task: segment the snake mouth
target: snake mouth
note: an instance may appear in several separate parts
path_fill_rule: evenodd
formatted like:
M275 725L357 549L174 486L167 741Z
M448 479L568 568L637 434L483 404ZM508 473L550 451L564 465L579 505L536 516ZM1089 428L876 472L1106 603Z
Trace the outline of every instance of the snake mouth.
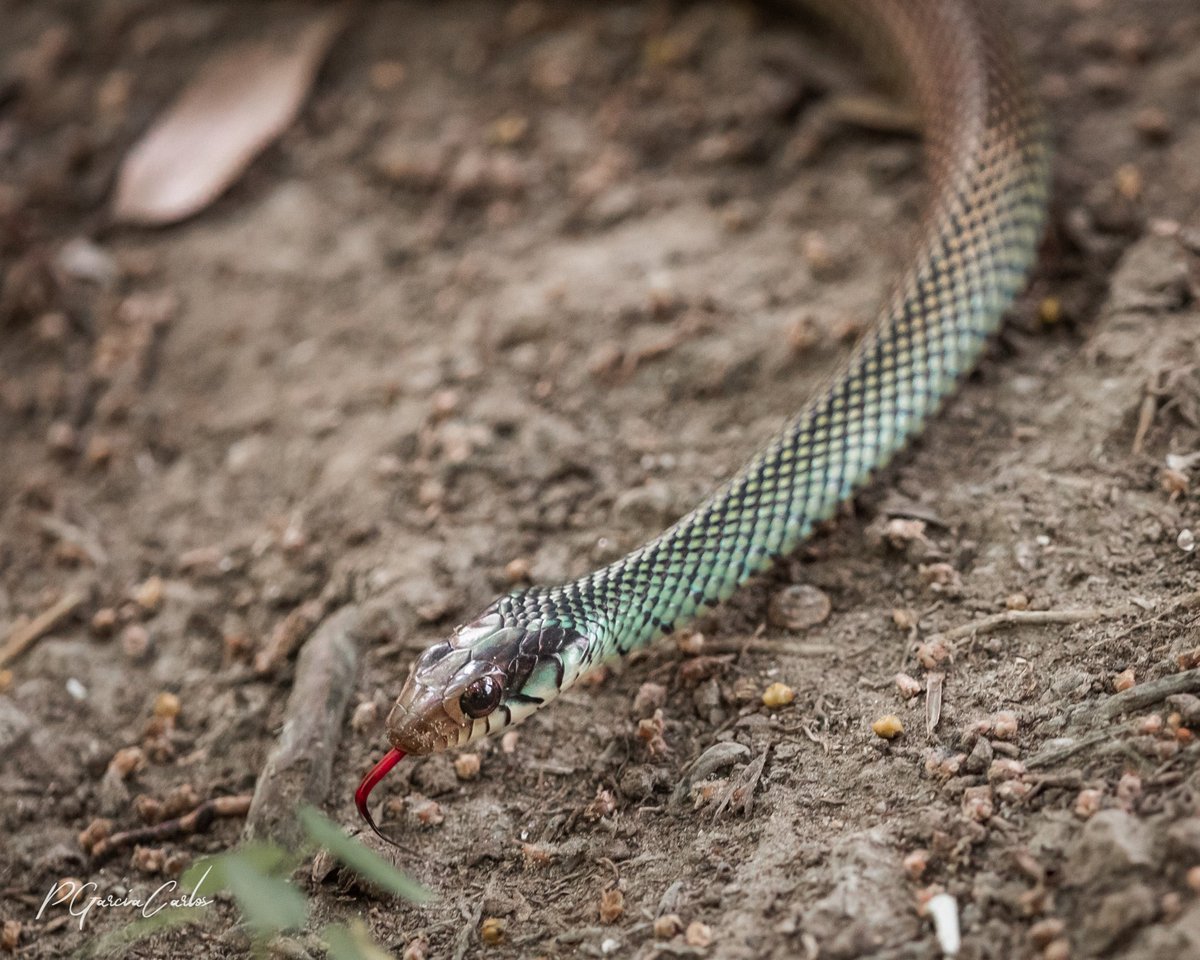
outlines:
M459 722L448 713L440 698L429 694L423 703L408 704L403 697L393 707L386 721L387 737L395 748L416 756L430 754L459 744L470 727Z

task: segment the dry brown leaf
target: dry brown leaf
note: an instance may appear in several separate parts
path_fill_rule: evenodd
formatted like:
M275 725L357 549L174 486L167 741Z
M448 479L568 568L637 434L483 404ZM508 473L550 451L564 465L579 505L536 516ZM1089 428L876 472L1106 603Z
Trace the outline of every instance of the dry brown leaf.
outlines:
M128 153L119 173L113 209L116 220L153 226L174 223L202 210L237 180L254 157L289 126L304 101L319 68L345 17L342 9L330 9L307 24L286 43L258 42L242 45L208 62L167 112Z

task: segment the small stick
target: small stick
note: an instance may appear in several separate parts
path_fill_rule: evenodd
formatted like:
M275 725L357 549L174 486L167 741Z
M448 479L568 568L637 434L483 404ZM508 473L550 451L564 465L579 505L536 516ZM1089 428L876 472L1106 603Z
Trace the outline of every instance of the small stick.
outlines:
M940 641L947 642L994 632L1005 626L1068 624L1091 622L1122 615L1128 611L1123 608L1085 608L1039 611L1010 610L987 616L976 621L930 636L928 642Z
M81 592L71 591L27 624L17 627L10 632L0 652L0 667L4 667L24 653L46 634L77 609L84 602L84 596Z
M1174 694L1200 691L1200 668L1170 675L1138 685L1109 697L1097 707L1081 715L1076 723L1090 725L1112 719L1122 713L1142 708L1159 702ZM1083 750L1112 739L1113 732L1106 727L1090 732L1068 744L1043 751L1028 760L1026 766L1031 769L1052 765Z
M1086 718L1090 720L1104 720L1111 719L1121 713L1141 708L1159 702L1172 695L1182 693L1190 693L1200 690L1200 668L1181 672L1143 683L1111 696Z
M188 814L156 824L117 833L95 844L92 851L93 856L97 858L121 849L140 844L158 842L179 836L199 833L205 830L219 817L244 817L250 809L252 797L247 795L217 797L204 802Z

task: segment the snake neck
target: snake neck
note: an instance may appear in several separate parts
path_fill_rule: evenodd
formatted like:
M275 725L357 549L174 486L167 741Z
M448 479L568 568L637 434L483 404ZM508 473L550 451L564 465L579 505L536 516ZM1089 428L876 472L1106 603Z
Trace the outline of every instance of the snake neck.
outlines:
M868 333L829 381L782 431L720 490L660 536L613 563L568 584L510 597L509 615L561 624L587 638L570 664L568 683L592 666L645 645L730 596L745 581L788 553L918 432L976 362L1026 278L1042 231L1049 176L1044 130L1002 31L991 28L983 5L911 0L852 0L838 5L834 19L851 23L853 34L902 65L925 121L925 152L932 188L919 240L909 263Z

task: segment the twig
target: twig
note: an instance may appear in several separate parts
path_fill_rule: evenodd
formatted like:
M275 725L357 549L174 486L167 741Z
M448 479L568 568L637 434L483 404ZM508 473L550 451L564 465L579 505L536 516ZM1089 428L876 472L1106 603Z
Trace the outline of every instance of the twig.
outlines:
M341 734L344 716L357 675L358 661L357 631L361 620L360 608L350 603L324 619L300 652L279 738L267 758L255 788L253 805L243 834L247 840L268 837L286 845L300 841L300 829L293 812L299 803L321 804L328 793L333 762Z
M247 795L217 797L204 802L188 814L156 824L117 833L96 843L92 850L93 857L99 858L121 849L140 844L160 842L177 836L194 834L203 832L219 817L244 817L250 809L252 797Z
M1044 750L1035 755L1026 761L1026 767L1030 769L1051 766L1074 755L1090 747L1111 739L1113 733L1107 729L1097 730L1063 745Z
M947 642L994 632L1005 626L1069 624L1091 622L1123 615L1127 612L1127 607L1113 608L1085 608L1039 611L1010 610L987 616L976 621L930 636L929 642L939 641Z
M0 652L0 669L21 655L80 606L85 598L81 592L71 591L42 613L26 624L17 627L10 632Z
M1157 680L1145 682L1113 695L1085 718L1090 721L1111 719L1123 712L1134 710L1159 702L1174 694L1195 692L1200 689L1200 668L1165 676Z
M1111 720L1122 713L1142 708L1159 702L1174 694L1200 691L1200 668L1170 675L1138 685L1109 697L1095 708L1079 715L1073 724L1089 726ZM1114 733L1107 727L1102 727L1076 739L1069 743L1042 751L1028 760L1026 766L1030 769L1052 765L1088 748L1112 739Z

